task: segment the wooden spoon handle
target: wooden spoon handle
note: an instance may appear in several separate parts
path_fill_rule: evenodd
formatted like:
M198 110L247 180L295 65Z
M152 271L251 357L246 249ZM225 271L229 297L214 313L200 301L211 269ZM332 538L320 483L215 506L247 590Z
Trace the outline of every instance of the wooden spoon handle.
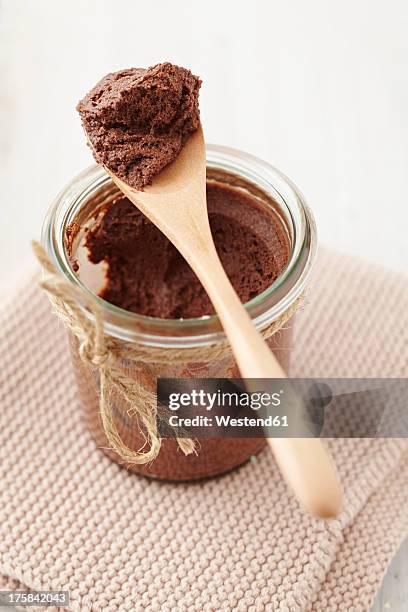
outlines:
M267 438L279 467L288 485L292 489L303 508L314 516L321 518L335 518L339 514L341 507L341 489L329 455L321 440L316 438Z
M201 252L199 258L191 263L207 292L219 316L225 332L229 339L239 369L243 378L285 378L286 375L274 355L255 328L246 310L242 305L225 272L214 249L210 248L206 256ZM341 489L330 458L321 440L312 438L268 438L269 444L274 453L277 462L286 481L304 508L314 516L327 518L337 516L341 505Z
M160 173L151 188L143 192L136 192L112 174L113 179L121 190L172 242L188 262L204 286L219 316L225 332L229 340L242 377L249 379L262 379L285 378L285 373L276 359L253 325L248 313L242 305L221 264L213 242L206 209L205 186L205 150L202 130L197 130L182 151L175 163ZM269 438L269 442L284 477L305 509L315 516L324 517L335 516L339 513L341 496L340 487L328 454L319 439ZM177 201L172 207L170 199Z

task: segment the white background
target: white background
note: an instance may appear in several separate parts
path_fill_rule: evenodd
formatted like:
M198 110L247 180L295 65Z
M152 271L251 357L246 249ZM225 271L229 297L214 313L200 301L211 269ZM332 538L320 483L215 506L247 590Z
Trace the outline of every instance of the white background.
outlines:
M268 160L289 175L305 193L316 214L321 241L332 247L367 257L392 268L408 269L407 229L408 225L407 170L408 166L408 3L404 0L298 1L244 0L156 0L152 1L4 0L0 5L1 33L0 125L1 189L0 294L5 292L32 262L28 240L39 235L43 217L54 196L70 178L92 162L75 110L76 101L106 72L130 66L148 66L166 59L187 66L203 78L201 106L207 141L238 147Z

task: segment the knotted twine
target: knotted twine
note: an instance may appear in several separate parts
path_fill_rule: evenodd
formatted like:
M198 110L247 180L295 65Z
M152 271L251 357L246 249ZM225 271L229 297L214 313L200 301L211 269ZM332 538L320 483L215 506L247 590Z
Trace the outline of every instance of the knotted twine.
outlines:
M37 242L33 240L32 245L34 253L44 272L39 284L46 293L52 305L54 313L63 321L65 328L77 337L79 345L79 354L82 361L98 369L100 382L99 397L99 410L104 433L111 447L127 465L144 464L154 461L161 449L161 439L157 434L157 411L156 394L123 372L122 360L129 360L135 363L172 363L207 362L220 360L231 353L228 340L209 346L177 349L158 349L119 340L105 334L103 316L99 305L81 294L82 300L86 299L86 307L94 317L89 317L79 301L79 291L57 271L43 247ZM121 438L115 424L110 399L113 388L120 393L129 407L127 413L129 417L135 417L143 426L140 430L146 442L141 449L135 450L127 446ZM300 296L284 313L260 332L265 340L279 332L300 306L304 296ZM196 453L196 442L187 438L176 438L179 446L185 455Z

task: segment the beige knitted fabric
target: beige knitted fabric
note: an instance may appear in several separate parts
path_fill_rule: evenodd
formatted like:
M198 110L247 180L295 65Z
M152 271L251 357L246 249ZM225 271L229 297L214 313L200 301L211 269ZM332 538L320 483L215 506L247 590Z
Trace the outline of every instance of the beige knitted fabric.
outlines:
M340 519L328 523L305 516L287 491L269 451L229 475L197 484L165 484L130 475L98 451L82 424L64 331L50 311L48 301L29 283L5 306L0 322L0 588L70 589L72 610L91 611L287 611L368 611L388 563L408 529L408 446L406 440L335 440L329 443L345 489L344 511ZM408 280L344 256L322 253L315 276L314 286L298 319L292 372L293 376L408 376Z

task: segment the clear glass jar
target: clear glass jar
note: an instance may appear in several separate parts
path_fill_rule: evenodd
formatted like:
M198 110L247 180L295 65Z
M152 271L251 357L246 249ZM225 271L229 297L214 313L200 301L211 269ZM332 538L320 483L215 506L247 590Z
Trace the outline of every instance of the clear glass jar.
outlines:
M126 311L101 299L86 286L72 268L70 256L67 250L67 229L75 222L79 228L91 218L97 208L114 199L118 194L117 188L100 166L92 166L75 178L58 196L52 205L44 222L42 237L43 245L58 271L77 289L78 299L88 318L93 316L83 304L93 302L98 305L103 315L105 333L108 337L143 348L149 359L130 363L126 359L121 366L127 375L154 391L157 377L233 377L239 375L230 352L219 359L201 357L179 362L168 359L164 362L155 359L155 351L167 349L169 353L189 355L198 349L205 354L206 347L223 346L226 341L217 316L178 320L161 319L143 316ZM219 146L207 146L207 176L232 183L250 191L268 210L279 216L287 232L290 245L290 256L286 267L270 287L245 305L256 327L261 331L292 310L294 305L304 292L316 252L316 230L313 216L300 191L286 176L262 160L236 150ZM264 447L264 439L201 439L197 454L183 455L174 439L163 439L158 457L150 464L134 464L126 466L131 471L153 477L171 480L188 480L211 476L225 472L242 463ZM98 446L115 461L123 463L117 453L109 447L99 417L99 382L97 369L79 358L77 338L69 333L75 372L85 419ZM113 392L111 400L117 429L123 441L132 449L139 450L145 442L139 422L128 415L128 408L118 393ZM293 325L293 317L289 324L267 340L283 367L288 369Z

